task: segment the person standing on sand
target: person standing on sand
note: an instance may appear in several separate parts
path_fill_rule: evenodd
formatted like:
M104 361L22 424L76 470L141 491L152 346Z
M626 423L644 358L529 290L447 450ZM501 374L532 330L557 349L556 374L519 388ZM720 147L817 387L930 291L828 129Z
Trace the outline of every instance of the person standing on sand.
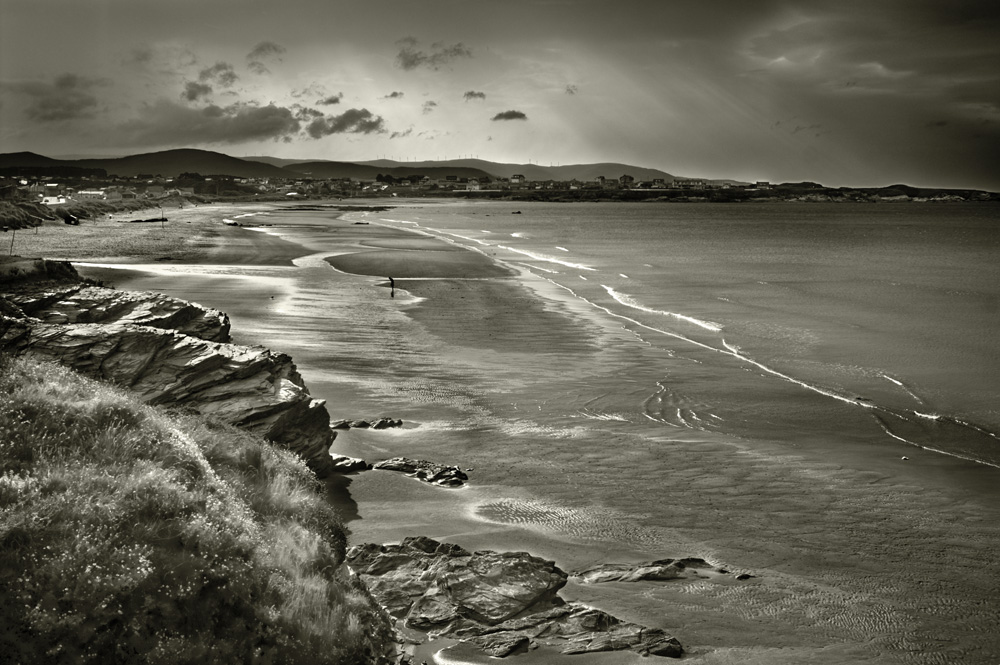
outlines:
M394 298L394 280L392 277L388 277L390 284L391 289L390 296Z

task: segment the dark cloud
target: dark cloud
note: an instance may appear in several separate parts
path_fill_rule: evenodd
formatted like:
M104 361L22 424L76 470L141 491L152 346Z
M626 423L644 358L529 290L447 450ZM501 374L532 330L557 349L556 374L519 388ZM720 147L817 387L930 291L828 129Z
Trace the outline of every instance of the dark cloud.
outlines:
M268 74L270 71L264 61L270 59L274 59L281 60L280 56L286 52L284 47L276 43L268 41L264 41L257 44L246 57L247 65L252 72L259 75Z
M510 110L502 112L495 115L491 120L496 121L521 120L527 120L526 114L520 111L514 110Z
M577 86L572 84L568 84L565 88L564 93L569 95L573 95L577 94L578 90Z
M426 114L430 113L438 106L437 102L431 101L427 101L423 104L422 109L423 113Z
M400 48L396 58L396 66L408 71L423 67L427 67L435 70L457 58L472 57L472 51L462 43L458 43L451 45L446 45L440 42L432 44L429 51L421 50L418 41L412 37L407 37L396 41Z
M404 97L404 93L400 91L394 91L382 98L385 99L399 99Z
M473 100L486 100L486 95L484 92L474 91L471 90L464 93L463 97L466 102Z
M317 118L322 118L325 114L318 110L300 105L296 104L292 107L294 110L294 114L297 119L304 122L311 121Z
M412 135L413 130L412 126L406 130L401 132L394 132L390 135L390 139L403 138Z
M337 94L328 96L322 99L317 101L317 104L324 105L332 105L341 103L343 97L343 93L339 93Z
M185 99L192 102L197 101L199 98L213 94L213 89L210 85L192 81L190 81L185 83L185 88L181 96Z
M239 78L235 72L231 64L223 62L218 62L214 65L204 69L199 73L199 81L204 82L213 82L224 87L231 87Z
M290 109L271 105L261 107L243 104L236 104L226 107L212 105L198 109L164 100L144 107L138 116L121 124L116 136L124 145L141 146L190 145L210 143L225 143L229 144L270 139L279 140L297 133L302 126Z
M305 130L312 138L318 139L332 134L353 133L369 134L374 133L386 133L382 116L376 116L366 109L349 109L339 116L328 116L317 118L308 124Z
M73 74L65 74L55 78L52 83L37 81L16 82L3 84L3 89L24 95L30 100L25 112L29 120L40 122L54 122L93 117L99 102L98 97L94 92L95 88L108 85L108 81L102 79L88 78Z

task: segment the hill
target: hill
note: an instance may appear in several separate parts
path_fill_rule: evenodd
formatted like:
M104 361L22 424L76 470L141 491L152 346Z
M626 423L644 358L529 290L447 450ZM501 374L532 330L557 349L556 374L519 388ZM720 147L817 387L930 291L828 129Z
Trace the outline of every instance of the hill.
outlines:
M104 170L109 175L132 177L142 174L159 175L166 177L174 177L186 172L207 175L227 175L237 177L260 177L293 178L298 176L275 166L259 162L243 160L217 152L193 149L178 149L113 158L99 158L68 160L59 160L28 152L0 154L0 168L48 168L67 167Z
M545 166L534 164L499 163L476 159L460 159L458 160L409 162L402 163L391 160L379 160L360 162L360 164L376 166L383 169L403 167L410 170L432 168L461 168L481 170L494 176L508 178L514 175L522 175L533 181L547 180L566 181L572 180L591 181L600 176L608 178L617 178L624 174L630 174L638 180L651 180L655 178L662 178L668 182L674 180L675 176L659 170L618 163L604 163L555 166Z
M204 175L226 175L238 177L269 177L284 178L293 177L287 171L272 165L244 160L217 152L193 149L178 149L127 156L115 159L96 159L74 160L69 164L80 166L105 169L108 173L121 176L135 176L141 174L161 175L165 177L175 177L184 172L197 173Z
M482 169L459 166L437 165L432 162L419 164L409 163L381 166L376 165L341 162L315 161L287 165L284 170L315 178L350 178L371 180L376 178L378 174L391 175L396 178L403 178L415 175L421 175L436 179L443 179L448 176L455 176L461 178L484 178L492 174Z

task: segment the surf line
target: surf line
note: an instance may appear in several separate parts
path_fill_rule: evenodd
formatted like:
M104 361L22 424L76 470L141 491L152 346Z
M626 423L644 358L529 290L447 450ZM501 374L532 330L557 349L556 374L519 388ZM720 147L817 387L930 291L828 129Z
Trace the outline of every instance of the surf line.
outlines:
M601 285L614 300L625 306L652 314L674 317L714 332L718 332L723 329L720 325L673 312L655 310L641 305L630 296L616 292L613 288L606 285Z

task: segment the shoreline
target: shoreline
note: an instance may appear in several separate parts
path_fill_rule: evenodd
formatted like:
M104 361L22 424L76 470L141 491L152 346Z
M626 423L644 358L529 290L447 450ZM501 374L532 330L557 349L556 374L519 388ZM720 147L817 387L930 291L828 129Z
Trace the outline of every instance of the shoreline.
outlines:
M375 342L358 337L345 340L345 347L353 343L369 343L358 354L377 352L378 358L360 361L349 369L359 374L370 372L380 381L393 381L393 358L384 351L400 348L391 332L405 316L458 349L487 332L497 332L523 312L511 310L491 322L488 317L490 306L510 301L512 292L504 284L517 284L517 277L499 277L467 282L458 277L432 279L402 278L396 283L400 292L393 301L388 298L383 265L377 263L389 252L419 252L403 248L409 242L431 252L432 243L404 229L368 225L354 226L342 218L335 231L341 258L354 251L374 252L353 261L370 265L371 275L346 276L342 291L299 288L287 274L308 269L322 275L332 264L310 250L334 239L331 233L308 228L308 220L288 226L290 233L270 232L302 238L305 252L295 260L296 268L276 265L242 273L240 284L252 284L251 290L241 287L239 293L207 284L219 277L168 275L171 292L191 290L192 294L213 293L212 297L225 297L233 307L220 307L231 313L235 309L234 335L250 334L278 350L289 352L297 362L313 363L325 353L310 349L308 339L301 341L302 351L287 349L276 335L286 311L281 299L289 299L313 314L303 320L308 325L321 325L331 306L342 312L337 316L362 317L364 334L379 336ZM469 548L495 547L498 541L506 544L499 549L528 549L571 569L593 561L639 560L649 545L591 543L583 545L569 533L554 531L544 524L483 521L480 505L506 505L522 511L526 506L550 511L551 505L533 498L541 492L567 500L569 519L589 519L584 511L576 514L568 480L557 488L538 485L546 476L523 465L498 458L493 462L503 468L487 469L489 456L481 450L471 450L468 459L441 459L437 461L475 466L470 488L458 491L430 487L399 475L369 473L349 476L346 489L360 519L348 523L355 540L398 541L405 535L426 535L442 540L456 541ZM779 489L784 471L771 465L789 455L770 459L765 449L732 458L731 449L694 440L691 444L692 454L718 463L719 480L708 485L721 490L727 478L737 478L744 491L766 490L765 503L786 501L783 509L789 518L810 524L810 512L825 504L836 507L847 518L865 519L865 512L850 508L851 495L876 496L887 492L891 503L914 498L962 513L962 496L971 497L971 492L946 489L959 479L971 477L967 468L917 453L907 467L889 461L859 469L863 446L831 452L829 461L818 470L834 480L837 490L820 497L784 497ZM432 421L389 433L354 431L334 442L335 451L364 457L373 451L394 452L432 459L443 434ZM695 499L677 494L672 516L659 528L685 530L711 543L726 543L726 534L708 532L707 517L720 508L690 503ZM371 411L337 413L337 400L364 409L382 408L367 398L351 395L352 385L339 384L321 368L316 378L305 376L314 394L326 396L335 414L361 417L375 414ZM782 561L780 548L722 562L732 566L774 569L769 575L801 575L811 570L811 562ZM621 607L641 622L655 615L640 599L626 600L593 588L575 588L571 590L623 617ZM724 662L721 650L711 647L722 628L704 625L683 630L671 624L670 629L703 659L716 652L720 660L702 660L707 663ZM468 349L470 359L515 352L516 334L506 340L492 340ZM673 607L685 601L684 595L665 590L663 600L651 605ZM601 462L612 464L611 471L627 472L629 460L615 461L611 450ZM681 540L661 555L694 555ZM615 490L588 476L596 496ZM573 455L571 446L559 446L553 453L555 461ZM795 648L789 647L788 660L748 660L744 662L795 662ZM686 462L678 467L678 474L693 474L699 467ZM410 399L405 391L389 401L398 408ZM789 469L815 472L806 458ZM424 415L441 407L414 405L413 412ZM611 514L611 519L642 523L647 519ZM486 303L479 288L485 286L497 291ZM430 298L438 307L421 306L419 298ZM780 635L769 635L764 642L781 644ZM479 328L470 325L477 312L483 317ZM931 478L931 487L918 487L918 480ZM515 487L504 487L503 478L513 479ZM163 276L152 280L139 278L137 282L163 282ZM797 644L806 637L788 637L788 641ZM465 248L453 248L440 254L453 254ZM380 237L373 242L362 237L374 234ZM990 480L978 472L984 487ZM528 322L537 312L520 317ZM265 237L271 233L245 231ZM736 552L728 543L722 550ZM831 558L829 566L842 565ZM478 297L470 298L473 286ZM761 529L768 526L761 516ZM876 567L875 560L863 565ZM969 505L968 516L976 514Z

